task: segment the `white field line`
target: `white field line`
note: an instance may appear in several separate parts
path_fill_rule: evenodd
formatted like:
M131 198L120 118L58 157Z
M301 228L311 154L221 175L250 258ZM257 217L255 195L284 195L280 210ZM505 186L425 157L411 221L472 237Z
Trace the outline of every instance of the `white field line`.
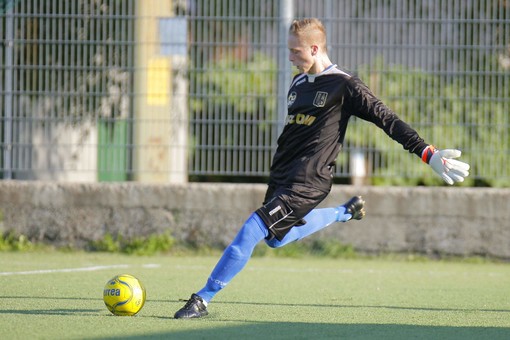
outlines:
M97 271L102 270L127 268L131 266L123 263L118 265L111 265L95 266L74 268L54 269L35 270L29 271L4 272L0 272L0 276L30 275L46 274L57 273L84 272ZM148 268L157 268L161 265L153 264L146 264L141 267Z
M52 269L35 270L29 271L4 272L0 272L0 276L26 275L48 274L55 273L83 272L90 271L94 271L110 269L124 268L128 268L130 265L110 265L108 266L96 266L76 268Z

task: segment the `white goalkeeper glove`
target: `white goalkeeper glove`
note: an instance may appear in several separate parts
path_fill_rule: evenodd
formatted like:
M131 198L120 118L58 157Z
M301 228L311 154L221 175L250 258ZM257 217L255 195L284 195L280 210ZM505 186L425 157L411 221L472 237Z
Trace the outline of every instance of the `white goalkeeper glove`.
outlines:
M422 151L422 160L431 166L434 171L448 184L452 185L456 182L463 182L465 178L469 175L469 171L470 167L469 164L453 159L461 156L461 150L451 149L437 150L434 146L430 145Z

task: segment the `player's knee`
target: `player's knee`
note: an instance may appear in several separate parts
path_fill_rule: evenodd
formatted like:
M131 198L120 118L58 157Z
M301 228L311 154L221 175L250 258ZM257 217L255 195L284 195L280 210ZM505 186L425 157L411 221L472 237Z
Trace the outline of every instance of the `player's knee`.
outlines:
M272 239L268 240L265 241L268 246L272 248L278 248L283 246L282 242L273 237Z
M248 249L247 247L243 247L239 245L231 245L226 249L225 253L226 252L230 258L237 260L243 260L250 257L253 249Z

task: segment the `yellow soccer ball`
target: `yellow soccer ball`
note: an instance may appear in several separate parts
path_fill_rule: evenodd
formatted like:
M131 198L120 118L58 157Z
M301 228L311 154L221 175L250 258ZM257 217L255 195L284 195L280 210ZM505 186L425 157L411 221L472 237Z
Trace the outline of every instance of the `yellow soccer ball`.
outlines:
M144 285L134 276L127 274L121 274L123 275L118 275L109 280L106 284L103 291L103 299L106 306L111 313L118 316L131 316L136 314L143 308L146 298L146 291Z

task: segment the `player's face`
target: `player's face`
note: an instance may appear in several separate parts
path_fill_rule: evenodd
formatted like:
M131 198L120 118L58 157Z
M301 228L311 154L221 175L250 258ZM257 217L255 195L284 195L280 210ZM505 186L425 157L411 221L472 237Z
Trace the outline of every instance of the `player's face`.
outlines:
M301 37L297 36L293 34L290 34L288 39L289 59L295 67L297 67L300 73L309 73L310 69L314 66L315 62L314 53L314 46L309 44Z

